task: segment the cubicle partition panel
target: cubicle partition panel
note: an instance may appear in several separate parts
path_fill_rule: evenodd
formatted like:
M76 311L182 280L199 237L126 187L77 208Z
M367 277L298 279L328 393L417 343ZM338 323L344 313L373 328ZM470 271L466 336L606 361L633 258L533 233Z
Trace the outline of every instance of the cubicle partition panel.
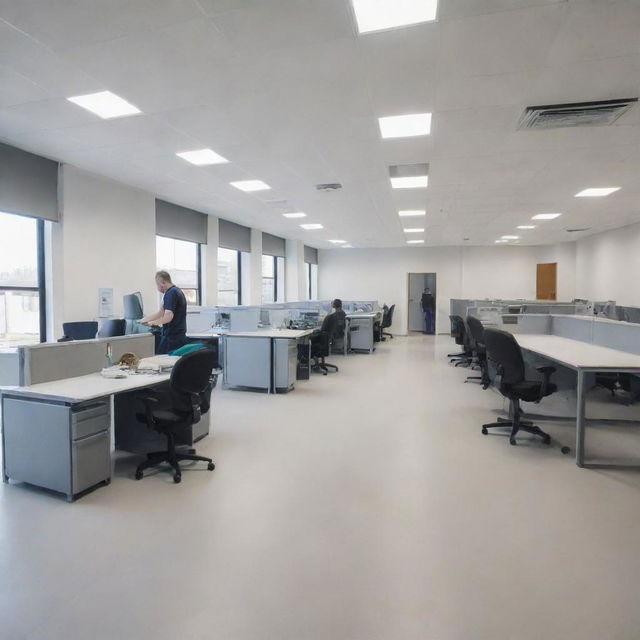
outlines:
M500 328L514 334L546 334L550 333L551 319L549 315L537 314L530 315L514 314L503 314L501 318L501 323Z
M592 343L592 336L593 318L585 317L557 316L554 315L549 317L551 322L549 334L589 343Z
M91 340L56 343L43 343L19 348L20 356L20 386L25 386L85 375L100 371L106 364L106 352L107 344L111 345L113 363L117 362L124 353L133 353L141 358L154 356L154 336L149 333Z
M593 344L620 350L635 354L640 355L640 325L621 323L617 321L611 321L594 319L592 325L592 340Z

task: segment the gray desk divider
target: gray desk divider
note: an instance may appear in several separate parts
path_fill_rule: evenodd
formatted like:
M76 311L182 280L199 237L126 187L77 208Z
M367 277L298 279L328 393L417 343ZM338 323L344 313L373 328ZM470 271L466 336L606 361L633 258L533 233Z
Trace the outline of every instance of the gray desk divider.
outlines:
M515 334L521 333L526 334L546 334L550 332L550 316L542 314L504 314L502 317L502 323L500 328Z
M550 334L558 336L568 338L588 343L592 343L592 336L593 318L587 317L550 316L551 320Z
M20 347L20 386L26 386L94 373L106 366L106 344L111 343L113 363L117 362L124 353L130 352L141 358L154 356L154 335L147 333L99 339L58 343L44 343Z
M617 322L600 322L594 319L593 324L593 344L620 350L631 353L640 354L640 325Z

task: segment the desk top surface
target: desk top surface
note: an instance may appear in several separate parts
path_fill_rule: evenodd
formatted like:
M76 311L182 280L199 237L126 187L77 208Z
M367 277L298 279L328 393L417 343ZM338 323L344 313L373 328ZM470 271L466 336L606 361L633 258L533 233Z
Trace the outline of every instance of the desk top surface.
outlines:
M12 386L2 387L2 391L27 398L31 398L56 401L60 402L77 403L155 385L167 381L170 377L170 373L156 374L130 374L127 378L117 379L105 378L98 372L92 374L21 387Z
M522 348L536 353L559 363L564 364L576 369L595 369L599 367L603 369L640 369L640 356L623 351L553 335L521 334L513 334L518 343Z
M230 337L243 337L272 338L295 339L301 338L310 335L314 332L314 329L299 330L287 329L265 329L261 330L240 332L230 332L225 336Z

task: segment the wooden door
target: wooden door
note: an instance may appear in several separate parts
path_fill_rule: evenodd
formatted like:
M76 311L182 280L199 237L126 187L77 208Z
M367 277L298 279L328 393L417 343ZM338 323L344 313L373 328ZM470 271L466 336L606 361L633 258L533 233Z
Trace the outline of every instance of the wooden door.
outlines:
M557 284L557 263L537 263L536 286L536 299L541 300L556 300Z

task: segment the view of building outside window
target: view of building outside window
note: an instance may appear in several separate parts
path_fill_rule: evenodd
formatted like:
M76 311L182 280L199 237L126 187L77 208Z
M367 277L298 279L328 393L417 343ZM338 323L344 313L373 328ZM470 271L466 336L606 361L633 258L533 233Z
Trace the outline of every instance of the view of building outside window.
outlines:
M4 346L40 342L40 301L38 287L38 254L37 221L34 219L0 212L0 345Z
M275 276L275 260L274 256L264 255L262 257L262 303L271 303L276 301L276 294L275 285L276 281Z
M222 248L218 248L218 305L227 306L234 306L239 304L239 284L238 261L238 251Z
M156 241L156 261L158 270L168 270L174 284L184 292L188 305L196 305L200 304L198 287L199 277L198 271L199 265L198 255L199 247L197 243L157 236Z

